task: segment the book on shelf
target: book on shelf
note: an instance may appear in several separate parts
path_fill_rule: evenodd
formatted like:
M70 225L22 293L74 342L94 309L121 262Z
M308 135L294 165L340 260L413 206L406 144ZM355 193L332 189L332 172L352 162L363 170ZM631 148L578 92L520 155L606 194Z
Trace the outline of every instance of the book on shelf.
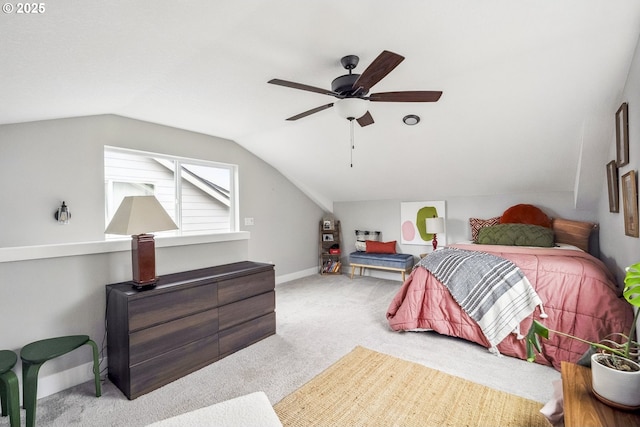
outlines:
M323 265L322 273L336 273L340 271L341 266L341 262L339 261L331 260L327 260Z

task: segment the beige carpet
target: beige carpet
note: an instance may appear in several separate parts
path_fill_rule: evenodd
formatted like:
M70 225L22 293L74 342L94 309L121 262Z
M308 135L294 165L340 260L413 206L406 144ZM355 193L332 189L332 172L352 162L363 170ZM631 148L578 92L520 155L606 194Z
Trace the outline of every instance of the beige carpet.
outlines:
M284 426L444 426L535 426L546 427L550 425L539 411L543 405L537 402L492 389L442 372L358 346L348 354L300 388L277 403L274 408Z

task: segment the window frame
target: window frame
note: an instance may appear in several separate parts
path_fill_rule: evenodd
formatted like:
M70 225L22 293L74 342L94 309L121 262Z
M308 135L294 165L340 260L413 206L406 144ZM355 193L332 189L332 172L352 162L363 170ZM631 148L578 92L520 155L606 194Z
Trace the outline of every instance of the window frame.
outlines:
M167 235L181 236L214 234L239 232L239 204L238 165L203 159L198 159L153 152L104 145L103 154L103 173L104 177L105 227L108 222L107 206L108 202L107 197L112 188L114 182L123 182L142 183L156 185L153 178L139 178L129 181L124 181L117 179L108 179L105 172L104 158L107 152L121 153L135 156L146 157L174 162L173 174L174 194L174 211L175 221L179 229L172 232L166 232ZM224 169L228 170L229 176L229 201L228 210L229 230L219 231L210 230L201 232L187 232L183 235L182 212L182 196L183 178L181 173L176 173L176 170L181 170L181 163Z

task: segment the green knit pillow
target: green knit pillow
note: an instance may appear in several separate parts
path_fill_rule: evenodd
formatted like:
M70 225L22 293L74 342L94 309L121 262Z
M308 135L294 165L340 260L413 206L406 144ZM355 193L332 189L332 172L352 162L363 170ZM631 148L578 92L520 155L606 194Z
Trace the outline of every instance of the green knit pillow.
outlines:
M554 233L552 229L536 225L524 224L500 224L480 229L478 233L478 244L521 246L554 247Z

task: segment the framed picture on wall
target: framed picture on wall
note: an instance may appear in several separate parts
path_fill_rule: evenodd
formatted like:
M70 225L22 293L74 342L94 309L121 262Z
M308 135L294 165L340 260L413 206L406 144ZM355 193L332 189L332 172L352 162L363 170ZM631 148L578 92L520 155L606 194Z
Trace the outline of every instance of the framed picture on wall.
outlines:
M631 171L622 176L622 191L624 218L625 234L632 237L639 237L638 218L638 209L637 190L636 173L635 171Z
M609 211L615 213L619 212L619 197L618 174L618 170L617 163L615 160L611 160L606 166L607 182L608 186L609 206Z
M323 241L334 241L334 239L333 234L323 234Z
M616 140L617 166L620 167L629 164L629 146L628 123L628 103L623 103L616 113Z
M401 217L401 244L426 245L431 244L434 235L427 232L426 225L426 218L441 217L446 219L445 201L427 201L423 202L402 202L400 207ZM446 224L445 231L437 234L437 239L442 245L446 245Z

